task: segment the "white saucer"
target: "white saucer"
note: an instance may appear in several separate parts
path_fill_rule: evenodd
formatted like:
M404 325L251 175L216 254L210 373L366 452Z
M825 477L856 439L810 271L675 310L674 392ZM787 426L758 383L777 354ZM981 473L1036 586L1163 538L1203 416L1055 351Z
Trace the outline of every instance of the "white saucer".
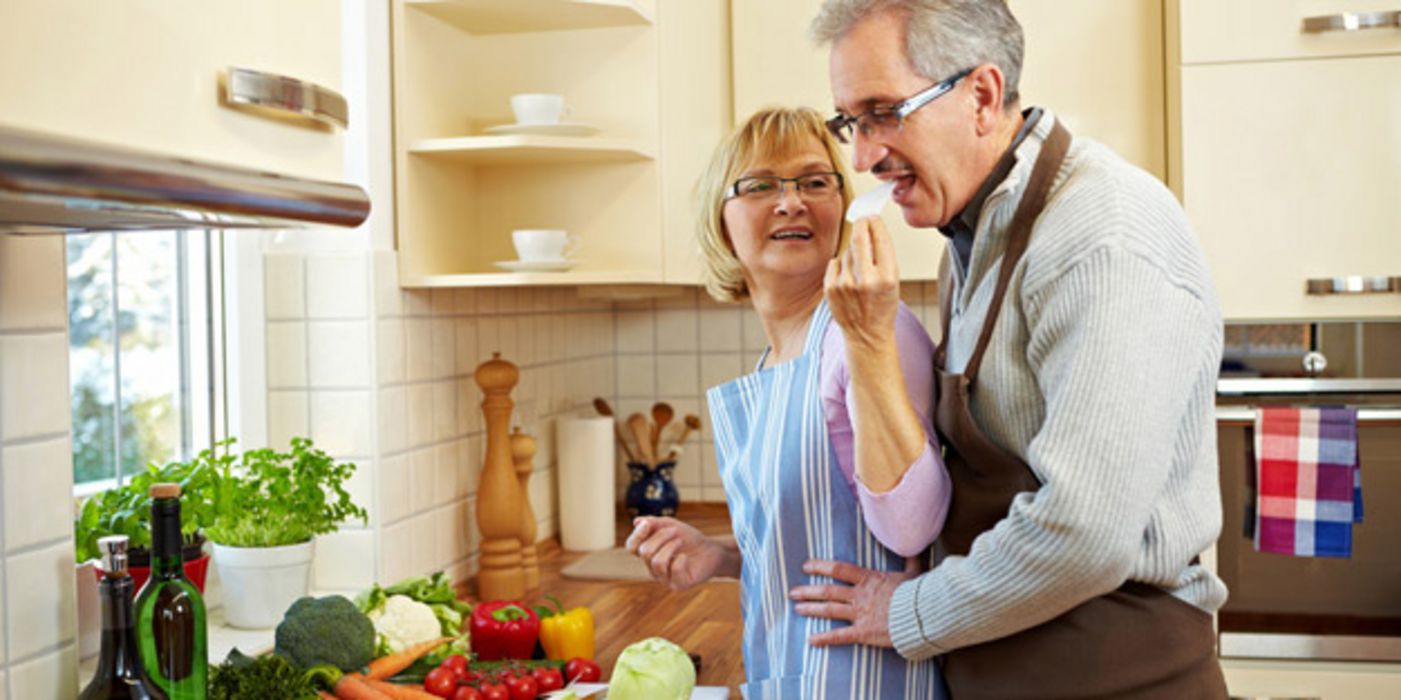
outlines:
M574 267L575 263L567 259L559 259L557 260L529 261L516 260L506 261L499 261L494 263L497 267L514 272L555 272L566 271Z
M496 135L539 135L562 136L590 136L599 132L599 128L579 123L554 123L552 124L506 124L485 128L485 133Z

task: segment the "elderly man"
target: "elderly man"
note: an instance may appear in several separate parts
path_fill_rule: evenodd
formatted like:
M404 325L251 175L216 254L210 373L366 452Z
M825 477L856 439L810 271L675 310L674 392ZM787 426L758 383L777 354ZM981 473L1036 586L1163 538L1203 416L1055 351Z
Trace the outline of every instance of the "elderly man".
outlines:
M1222 326L1207 266L1179 205L1160 183L1102 146L1070 134L1049 109L1022 109L1016 91L1022 56L1022 31L1002 0L827 0L813 26L817 40L831 44L831 78L838 114L828 126L853 147L855 167L896 183L893 196L910 225L938 229L948 240L940 274L943 334L937 353L936 424L954 486L951 509L937 548L940 563L922 576L873 572L842 562L810 561L804 571L838 581L797 586L790 591L800 614L850 621L851 625L815 636L809 643L891 645L911 660L943 654L946 680L953 698L1226 697L1215 653L1211 614L1225 601L1226 588L1197 558L1217 539L1221 523L1213 413ZM828 269L827 298L847 337L852 388L889 408L882 418L901 436L910 422L890 321L899 291L893 249L878 219L857 225L850 249Z

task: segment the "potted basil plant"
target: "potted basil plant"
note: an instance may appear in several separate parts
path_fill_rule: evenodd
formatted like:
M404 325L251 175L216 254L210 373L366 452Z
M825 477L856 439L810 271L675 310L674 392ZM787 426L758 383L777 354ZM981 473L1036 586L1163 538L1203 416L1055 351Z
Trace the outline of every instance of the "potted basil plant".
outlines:
M308 593L315 536L336 531L342 522L352 518L366 520L366 511L354 503L344 486L355 470L354 464L336 462L305 438L292 438L290 453L261 449L246 451L236 465L226 466L220 483L215 520L204 531L213 546L213 558L223 585L226 622L233 627L255 629L274 627L291 604Z

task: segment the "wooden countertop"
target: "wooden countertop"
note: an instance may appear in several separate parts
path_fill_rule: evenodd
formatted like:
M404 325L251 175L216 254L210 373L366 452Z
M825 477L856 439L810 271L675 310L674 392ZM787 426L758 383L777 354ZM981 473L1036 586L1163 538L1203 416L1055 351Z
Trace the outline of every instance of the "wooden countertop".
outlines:
M680 593L653 582L575 580L562 577L561 570L587 553L562 551L556 539L540 543L541 587L526 594L526 601L534 605L546 592L557 596L568 607L589 606L596 620L597 659L607 678L619 654L629 644L653 636L665 637L701 658L701 670L696 684L729 687L733 697L739 698L738 686L744 679L741 646L742 629L738 585L736 580L714 581ZM714 536L730 533L729 514L725 504L689 504L683 504L677 517ZM631 527L625 516L618 521L618 546L622 545Z

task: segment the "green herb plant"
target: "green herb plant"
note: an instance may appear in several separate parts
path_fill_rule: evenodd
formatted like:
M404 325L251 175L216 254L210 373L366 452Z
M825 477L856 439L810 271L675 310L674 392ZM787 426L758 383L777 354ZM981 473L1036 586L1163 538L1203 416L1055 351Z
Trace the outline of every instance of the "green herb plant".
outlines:
M234 547L274 547L308 542L316 535L336 532L340 523L352 518L367 519L366 511L355 504L344 487L356 468L352 463L339 464L304 438L292 438L290 454L267 448L246 451L237 464L222 463L213 521L205 527L205 535L216 544Z
M150 520L151 512L150 486L157 483L176 483L181 486L182 530L186 544L197 543L200 529L214 523L228 470L236 459L227 453L234 440L229 438L201 452L189 462L171 462L161 466L152 463L142 472L131 477L125 484L85 498L75 523L76 559L80 562L101 557L96 543L99 538L110 535L127 535L132 550L149 549L151 542Z

